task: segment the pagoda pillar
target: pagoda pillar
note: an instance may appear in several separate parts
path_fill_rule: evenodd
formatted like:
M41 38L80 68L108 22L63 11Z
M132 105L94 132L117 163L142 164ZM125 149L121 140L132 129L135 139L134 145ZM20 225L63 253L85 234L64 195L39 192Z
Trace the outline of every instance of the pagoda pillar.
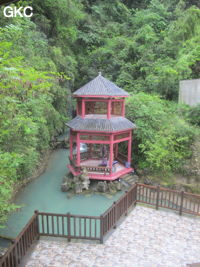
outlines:
M125 117L125 98L122 102L122 116Z
M129 134L128 147L128 163L131 163L131 155L132 141L132 134L131 130Z
M72 161L73 155L73 137L71 129L70 132L70 141L69 139L70 143L70 158Z
M107 118L110 119L111 117L111 99L108 100L107 114Z
M85 99L82 99L82 118L86 117L85 116Z
M80 166L80 133L77 133L77 165Z
M110 154L109 161L110 173L112 173L113 158L113 134L111 134L110 139Z
M79 108L80 102L77 98L76 112L76 116L80 115L79 114Z

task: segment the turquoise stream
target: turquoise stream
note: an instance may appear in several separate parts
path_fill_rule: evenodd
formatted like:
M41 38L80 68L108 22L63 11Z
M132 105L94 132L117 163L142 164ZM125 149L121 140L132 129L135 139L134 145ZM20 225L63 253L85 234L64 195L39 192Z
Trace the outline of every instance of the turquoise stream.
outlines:
M35 209L42 212L65 213L69 212L73 214L88 215L92 215L97 216L101 214L111 205L113 201L117 200L122 194L122 192L118 193L110 199L104 196L99 194L83 195L76 195L70 198L67 198L67 193L61 192L60 187L63 178L67 171L68 156L69 152L67 149L60 149L53 152L49 160L47 168L45 172L41 176L34 180L21 190L16 197L15 203L22 205L22 208L18 211L10 215L6 226L4 229L0 229L0 235L15 238L19 233L28 221L33 214Z

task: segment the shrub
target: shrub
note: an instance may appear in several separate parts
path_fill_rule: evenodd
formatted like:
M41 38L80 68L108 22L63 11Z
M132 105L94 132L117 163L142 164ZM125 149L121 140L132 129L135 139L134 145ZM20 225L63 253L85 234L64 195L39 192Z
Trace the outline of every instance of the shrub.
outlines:
M183 119L178 116L178 107L175 103L163 100L157 95L150 95L143 93L138 93L138 94L131 96L127 103L127 117L131 120L135 122L138 128L135 132L133 143L133 158L140 168L147 168L153 172L163 172L168 173L180 169L184 162L191 154L190 146L194 139L197 131L194 127L192 127Z

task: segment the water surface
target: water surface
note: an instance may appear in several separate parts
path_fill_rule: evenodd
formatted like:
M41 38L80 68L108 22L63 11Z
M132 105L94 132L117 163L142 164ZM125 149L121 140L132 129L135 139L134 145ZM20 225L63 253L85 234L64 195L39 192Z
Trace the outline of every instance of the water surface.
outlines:
M67 197L67 193L61 192L60 187L63 178L67 172L67 167L69 150L65 149L58 149L52 153L51 157L50 157L46 171L36 179L30 183L17 194L16 198L15 203L19 204L23 206L19 211L14 213L10 215L5 229L0 229L0 235L15 238L19 233L28 221L33 214L35 209L36 210L43 212L65 213L69 212L74 214L89 215L97 216L101 214L116 200L121 196L122 192L118 193L110 199L102 195L96 194L91 194L90 196L84 195L76 195L69 199Z

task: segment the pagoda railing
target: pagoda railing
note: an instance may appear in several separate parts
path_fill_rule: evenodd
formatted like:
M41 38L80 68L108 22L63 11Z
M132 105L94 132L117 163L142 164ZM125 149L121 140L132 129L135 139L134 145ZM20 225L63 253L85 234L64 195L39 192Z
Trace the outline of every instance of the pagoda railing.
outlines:
M109 167L97 166L81 166L81 168L85 168L88 172L93 172L102 173L104 175L109 175L111 170L110 169Z
M104 175L109 175L111 171L112 170L108 167L100 166L92 166L86 165L82 166L78 166L76 162L76 159L70 159L69 157L70 164L74 169L76 172L80 172L82 169L86 169L89 172L96 172L100 174L102 173Z

